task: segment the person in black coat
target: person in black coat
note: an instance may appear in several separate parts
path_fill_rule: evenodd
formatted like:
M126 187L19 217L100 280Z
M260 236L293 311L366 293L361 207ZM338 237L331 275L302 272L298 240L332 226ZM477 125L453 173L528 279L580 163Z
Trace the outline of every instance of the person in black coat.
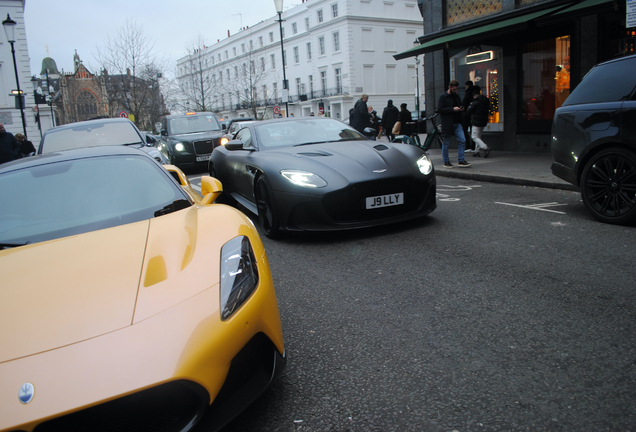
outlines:
M367 94L363 94L354 106L352 115L350 119L350 125L355 129L364 135L364 129L371 126L371 120L367 105L368 98L369 98Z
M31 156L35 154L36 150L32 142L26 139L26 138L23 134L19 133L14 136L18 142L20 146L20 150L21 156L19 157L26 157Z
M370 139L375 140L376 140L376 136L379 130L380 126L380 120L377 116L377 111L373 109L373 107L372 106L368 106L368 110L370 117L371 126L370 127L375 130L374 136Z
M399 112L397 108L393 104L393 100L388 100L387 105L384 109L381 119L382 123L382 126L390 143L396 137L392 132L393 128L395 124L398 120Z
M20 158L20 146L14 135L6 131L3 124L0 122L0 164L14 160Z
M471 125L471 116L467 112L468 108L473 100L473 82L469 80L465 82L465 94L462 103L464 110L462 113L462 128L464 132L466 144L466 150L474 149L474 147L471 143L470 135L468 130Z
M481 151L484 150L484 157L486 158L490 155L491 148L484 143L481 137L484 127L487 125L489 117L489 110L490 104L488 98L481 94L481 90L479 86L473 86L473 101L470 105L467 111L470 115L472 128L472 138L476 146L474 156L476 157L480 157Z
M454 80L449 82L447 91L442 93L438 99L437 110L441 117L442 133L443 140L442 147L443 165L446 169L455 167L450 162L448 150L452 136L456 136L458 143L458 166L463 167L468 167L472 165L466 161L464 156L465 138L461 124L461 114L464 110L459 96L457 93L459 86L458 81Z
M407 104L403 102L400 106L400 111L398 116L398 120L401 124L400 129L400 134L410 136L412 130L411 125L406 123L411 123L413 122L410 111L407 108Z

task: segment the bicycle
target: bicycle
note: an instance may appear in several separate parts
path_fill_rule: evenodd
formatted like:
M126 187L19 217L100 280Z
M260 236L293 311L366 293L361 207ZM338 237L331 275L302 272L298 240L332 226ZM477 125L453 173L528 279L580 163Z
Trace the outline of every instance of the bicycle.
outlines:
M437 113L430 117L421 120L425 123L430 120L433 126L432 131L428 132L424 144L422 144L418 134L418 127L412 127L418 124L409 122L406 124L412 126L411 130L415 131L409 135L396 135L392 142L403 143L414 145L423 149L425 152L429 150L434 143L438 143L440 148L442 147L441 127L435 119L439 115Z

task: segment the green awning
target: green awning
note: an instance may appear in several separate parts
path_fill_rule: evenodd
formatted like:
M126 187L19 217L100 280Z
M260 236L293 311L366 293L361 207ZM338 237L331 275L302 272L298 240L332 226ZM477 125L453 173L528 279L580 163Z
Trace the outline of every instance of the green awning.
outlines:
M497 22L466 30L460 31L433 39L394 56L396 60L412 57L444 48L452 43L456 44L469 38L473 38L477 36L481 38L491 37L524 29L531 20L541 17L563 8L563 6L559 6L523 15ZM589 1L610 1L608 0L586 0Z
M616 0L585 0L579 3L578 3L556 13L554 14L556 15L575 12L583 9L608 3L615 1Z

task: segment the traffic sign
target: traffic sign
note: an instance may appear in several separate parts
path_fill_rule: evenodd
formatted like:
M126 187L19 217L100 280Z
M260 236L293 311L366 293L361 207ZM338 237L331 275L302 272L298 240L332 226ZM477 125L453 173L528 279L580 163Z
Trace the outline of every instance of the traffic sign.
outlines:
M281 110L279 106L274 106L273 108L273 112L276 116L277 115L281 113Z
M127 112L125 111L120 111L118 115L118 117L123 118L127 118L129 117Z

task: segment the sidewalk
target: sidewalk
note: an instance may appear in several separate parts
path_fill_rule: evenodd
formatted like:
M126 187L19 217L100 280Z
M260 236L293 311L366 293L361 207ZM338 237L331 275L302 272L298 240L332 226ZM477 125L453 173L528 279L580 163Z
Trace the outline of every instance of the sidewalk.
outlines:
M579 191L577 187L553 175L551 171L551 165L553 161L552 152L539 153L507 152L492 150L488 158L474 157L472 153L465 153L465 160L470 163L471 167L461 168L457 166L457 149L449 149L449 156L454 168L443 168L442 149L429 149L427 153L433 162L437 177L449 177L498 183L503 183L564 190ZM421 135L422 143L427 135ZM386 137L382 137L381 141L386 141Z

